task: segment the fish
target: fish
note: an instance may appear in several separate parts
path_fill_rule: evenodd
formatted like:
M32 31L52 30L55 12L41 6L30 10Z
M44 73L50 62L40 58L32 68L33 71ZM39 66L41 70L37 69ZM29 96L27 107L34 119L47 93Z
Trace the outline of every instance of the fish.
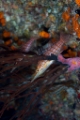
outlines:
M61 53L62 46L65 45L63 44L67 42L71 39L72 35L71 34L63 33L64 32L60 33L60 40L53 45L49 47L49 48L45 50L44 55L47 56L51 56L51 54L57 55ZM49 67L49 66L55 62L55 60L42 60L38 62L36 69L33 75L32 74L32 78L31 82L32 82L43 74Z
M21 51L25 52L29 52L31 48L33 43L33 42L37 39L32 37L30 40L22 44L21 49L20 47Z

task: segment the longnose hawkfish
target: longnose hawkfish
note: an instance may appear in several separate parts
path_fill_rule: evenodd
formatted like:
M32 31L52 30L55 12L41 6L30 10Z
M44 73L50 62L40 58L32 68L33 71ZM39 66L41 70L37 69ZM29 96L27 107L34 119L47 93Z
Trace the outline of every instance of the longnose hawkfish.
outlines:
M60 36L60 40L52 46L47 49L44 53L45 56L50 56L52 54L57 55L61 53L61 51L63 44L67 42L71 39L72 35L70 34L61 33ZM32 80L30 81L33 81L45 72L49 67L55 60L42 60L38 62L37 67L35 72L32 76Z
M31 48L32 45L37 38L36 36L36 38L32 38L28 41L22 44L21 49L22 51L29 52Z

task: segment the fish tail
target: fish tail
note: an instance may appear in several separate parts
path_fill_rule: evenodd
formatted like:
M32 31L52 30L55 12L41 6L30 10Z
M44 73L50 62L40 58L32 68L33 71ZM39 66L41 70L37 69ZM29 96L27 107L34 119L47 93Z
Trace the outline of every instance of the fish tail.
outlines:
M32 77L31 82L32 82L36 79L35 76L32 75Z
M38 74L34 73L31 78L31 82L33 82L37 77L38 79Z

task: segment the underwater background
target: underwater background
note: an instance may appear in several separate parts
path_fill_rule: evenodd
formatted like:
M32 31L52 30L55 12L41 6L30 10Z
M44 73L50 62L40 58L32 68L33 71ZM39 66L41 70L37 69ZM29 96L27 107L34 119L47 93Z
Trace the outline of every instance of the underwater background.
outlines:
M0 120L57 120L80 120L80 0L0 0Z

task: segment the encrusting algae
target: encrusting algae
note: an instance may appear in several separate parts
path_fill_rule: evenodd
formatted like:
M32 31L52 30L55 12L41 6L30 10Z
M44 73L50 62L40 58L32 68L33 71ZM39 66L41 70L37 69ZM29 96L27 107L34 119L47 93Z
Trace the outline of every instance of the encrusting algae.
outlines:
M80 67L80 57L77 57L65 59L62 55L63 54L59 54L57 57L58 61L64 63L62 64L67 64L69 66L68 71L69 72L73 72L71 71L78 70Z

